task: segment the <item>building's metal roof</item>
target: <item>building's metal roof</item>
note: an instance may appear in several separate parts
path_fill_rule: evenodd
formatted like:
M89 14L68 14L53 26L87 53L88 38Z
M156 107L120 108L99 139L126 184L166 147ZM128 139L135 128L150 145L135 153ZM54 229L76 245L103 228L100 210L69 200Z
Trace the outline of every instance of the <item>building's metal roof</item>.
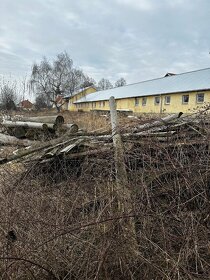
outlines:
M90 88L92 88L96 89L95 86L89 86L87 87L75 90L72 94L65 95L63 98L63 99L67 99L72 97L80 93L81 93Z
M115 99L119 99L135 97L148 96L164 94L192 91L205 90L210 89L210 68L205 68L207 69L203 69L164 77L145 81L121 87L95 92L88 95L73 103L91 102L108 100L112 95Z

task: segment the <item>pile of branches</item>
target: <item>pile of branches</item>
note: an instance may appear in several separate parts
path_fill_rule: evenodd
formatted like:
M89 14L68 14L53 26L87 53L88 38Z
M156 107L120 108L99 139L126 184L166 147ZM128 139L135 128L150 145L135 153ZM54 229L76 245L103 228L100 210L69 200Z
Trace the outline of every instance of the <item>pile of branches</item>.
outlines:
M71 160L76 160L94 157L98 154L113 154L113 142L112 138L115 133L114 130L111 135L106 132L99 133L98 131L87 132L81 131L77 132L78 128L75 124L63 125L64 120L62 116L57 117L52 117L55 124L43 123L42 126L48 128L53 127L61 130L68 127L68 130L62 130L65 132L55 139L50 139L49 141L39 142L30 142L32 141L21 142L28 148L19 149L15 155L9 155L5 158L1 159L0 163L3 164L11 161L18 160L25 162L36 161L40 166L44 164L48 165L52 162L62 161L66 163ZM123 127L119 129L125 150L129 150L130 153L138 147L147 146L156 143L164 147L177 147L204 143L208 137L209 129L208 131L210 119L204 114L196 114L192 116L184 116L181 112L144 124L136 124L132 127ZM17 122L8 121L17 124L19 123ZM44 119L48 118L50 117L41 117ZM14 144L18 144L16 140Z
M125 163L128 179L128 188L131 193L131 208L125 209L126 191L123 187L124 200L120 200L118 186L115 179L115 161L112 140L114 134L85 133L69 134L34 147L20 150L18 154L5 157L1 162L5 173L1 177L2 190L1 201L1 219L2 223L1 240L1 256L0 270L5 279L159 279L210 279L210 252L209 248L210 222L209 210L210 204L209 182L210 184L209 143L208 135L210 131L208 115L200 114L189 116L178 114L161 119L121 130L125 156ZM13 160L21 162L21 171L14 179L12 166Z

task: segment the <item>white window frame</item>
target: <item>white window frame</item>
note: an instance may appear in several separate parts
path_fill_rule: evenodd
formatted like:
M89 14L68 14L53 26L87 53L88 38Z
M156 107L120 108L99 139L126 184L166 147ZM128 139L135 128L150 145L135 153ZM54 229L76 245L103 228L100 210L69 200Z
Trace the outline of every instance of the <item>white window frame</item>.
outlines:
M160 96L155 96L154 99L154 104L156 105L160 105ZM158 103L157 101L158 99Z
M200 104L205 102L204 101L205 96L204 98L205 94L202 92L198 93L196 95L196 103ZM202 95L203 96L203 100L201 101L197 100L199 99L199 95Z
M185 94L183 95L182 96L182 104L189 104L189 98L190 98L189 94ZM184 100L185 97L188 97L188 101L187 102L185 101Z
M168 95L167 96L166 95L164 99L165 103L164 101L165 105L170 105L171 103L171 97L172 96ZM168 99L170 100L167 100Z

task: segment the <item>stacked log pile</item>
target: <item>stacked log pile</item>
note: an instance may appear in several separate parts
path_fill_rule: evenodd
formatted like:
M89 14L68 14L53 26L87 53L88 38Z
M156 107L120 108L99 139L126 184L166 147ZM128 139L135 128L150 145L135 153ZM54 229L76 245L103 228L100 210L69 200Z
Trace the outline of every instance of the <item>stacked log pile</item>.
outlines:
M15 117L11 119L3 118L1 125L2 125L2 129L11 137L1 134L0 137L0 143L5 144L15 144L19 145L19 144L24 146L28 141L18 141L18 139L42 140L47 140L58 137L63 133L67 132L74 133L78 131L78 126L75 124L65 124L63 116L59 115L57 116L53 116L31 117ZM28 144L30 145L32 144L29 140ZM12 136L16 138L12 138Z
M58 156L72 159L104 153L108 153L112 151L112 139L113 135L107 133L87 132L78 131L78 126L75 124L64 124L64 120L62 116L57 116L49 117L45 117L25 118L20 121L5 120L1 123L11 135L0 134L0 143L23 146L31 146L26 149L21 149L15 154L10 155L0 161L3 163L18 159L24 160L24 158L39 159L40 163L47 160L49 161ZM136 144L145 146L150 145L151 141L163 146L177 146L194 144L198 144L207 139L208 135L208 120L201 114L195 114L191 116L186 116L181 113L171 115L140 125L136 124L135 127L130 127L125 131L121 128L121 136L125 147L136 147ZM32 138L28 135L33 135L35 140L34 133L37 133L37 130L42 132L42 136L46 136L44 143L40 137L36 139L40 141L32 141L22 138ZM49 132L51 136L50 140L46 141L48 135L49 140ZM57 134L57 137L53 137Z

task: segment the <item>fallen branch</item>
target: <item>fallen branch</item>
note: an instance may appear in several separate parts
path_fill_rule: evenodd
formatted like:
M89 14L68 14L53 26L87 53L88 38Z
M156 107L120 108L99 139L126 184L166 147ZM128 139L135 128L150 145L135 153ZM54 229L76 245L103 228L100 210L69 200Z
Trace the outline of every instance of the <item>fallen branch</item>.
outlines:
M13 136L7 135L0 133L0 143L6 145L21 146L25 147L29 146L34 145L34 141L31 141L26 139L22 140L18 139L17 138Z
M151 128L161 126L167 124L176 119L180 118L183 113L181 112L177 113L179 114L175 114L167 116L151 123L148 123L138 126L135 131L139 132L141 131L145 131L151 129Z

